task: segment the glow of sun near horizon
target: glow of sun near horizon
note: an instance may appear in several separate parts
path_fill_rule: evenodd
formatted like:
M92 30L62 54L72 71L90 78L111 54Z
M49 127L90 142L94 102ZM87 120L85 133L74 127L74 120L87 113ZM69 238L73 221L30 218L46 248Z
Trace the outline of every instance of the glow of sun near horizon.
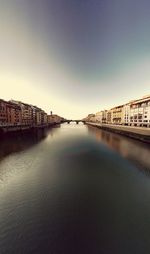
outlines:
M81 118L85 116L89 113L94 113L100 110L109 108L143 96L150 93L150 33L149 29L150 25L150 0L139 0L89 0L85 1L79 0L39 0L35 1L23 0L0 0L0 86L1 94L0 98L8 100L12 98L36 105L44 109L47 113L51 111L68 118Z

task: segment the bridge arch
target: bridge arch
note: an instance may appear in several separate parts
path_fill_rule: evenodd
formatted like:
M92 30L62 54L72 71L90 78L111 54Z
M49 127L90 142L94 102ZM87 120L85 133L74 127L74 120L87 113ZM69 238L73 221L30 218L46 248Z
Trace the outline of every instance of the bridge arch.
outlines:
M80 122L85 124L85 121L83 120L66 120L66 121L69 125L71 122L75 122L77 124L81 123Z

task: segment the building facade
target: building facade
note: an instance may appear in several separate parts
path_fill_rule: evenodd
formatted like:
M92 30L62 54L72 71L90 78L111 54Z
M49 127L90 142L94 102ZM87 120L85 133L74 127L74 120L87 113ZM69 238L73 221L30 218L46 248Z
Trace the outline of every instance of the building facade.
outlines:
M107 110L102 110L104 111L97 112L95 115L95 121L101 123L106 123L107 121L106 122L107 118Z
M103 110L102 113L102 123L105 123L103 124L107 123L107 110Z
M19 101L11 100L12 101L8 101L15 104L19 106L20 106L21 110L22 125L33 125L33 118L32 105L27 104Z
M111 109L112 115L112 123L114 124L118 124L116 125L121 124L123 124L123 105L118 105L120 106L117 106Z
M95 122L102 123L102 111L98 112L95 114Z
M6 125L7 123L7 102L1 99L0 100L0 125Z
M19 105L9 102L7 104L7 121L8 125L21 125L22 123L22 118L21 107Z
M51 114L47 116L47 118L48 124L56 123L60 124L58 123L62 123L60 122L64 119L63 118L55 114Z
M141 99L134 101L136 102L131 103L130 108L130 125L133 126L146 127L150 127L150 95L146 96Z
M43 127L53 123L61 123L65 119L55 114L54 113L53 115L51 110L51 115L48 116L46 112L40 108L36 106L34 106L30 104L24 103L20 101L13 100L7 101L0 99L0 126L26 125L29 127Z
M111 110L107 110L106 117L106 122L107 124L111 124L112 122L112 111Z
M131 101L130 102L123 105L120 105L113 108L109 110L103 110L98 112L94 115L95 114L90 114L85 118L84 119L85 121L94 122L94 121L103 124L108 124L125 125L129 126L146 127L150 128L150 95L147 95L140 99Z
M130 110L131 112L130 107L131 103L126 103L128 104L123 105L122 116L122 124L124 125L128 125L129 127L130 123Z
M43 120L43 124L46 125L48 124L48 118L46 113L44 112Z

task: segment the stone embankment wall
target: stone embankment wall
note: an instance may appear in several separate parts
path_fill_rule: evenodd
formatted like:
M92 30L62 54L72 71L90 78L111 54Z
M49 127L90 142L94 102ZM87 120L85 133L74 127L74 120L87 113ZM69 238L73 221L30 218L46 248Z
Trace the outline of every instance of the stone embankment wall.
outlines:
M120 134L133 138L149 143L150 143L150 128L142 127L138 127L124 126L120 125L104 124L89 122L87 122L85 123L102 129L107 130Z
M30 131L34 130L47 128L58 124L59 123L53 122L48 124L42 125L35 125L37 126L26 125L10 126L12 125L8 126L0 126L0 135L6 134L8 133L23 132Z

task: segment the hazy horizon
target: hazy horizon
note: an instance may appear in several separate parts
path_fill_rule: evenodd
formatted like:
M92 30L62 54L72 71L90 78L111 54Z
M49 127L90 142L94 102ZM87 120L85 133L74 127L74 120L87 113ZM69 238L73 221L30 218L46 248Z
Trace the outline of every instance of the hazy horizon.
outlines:
M89 0L85 1L81 0L39 0L35 1L23 0L0 0L0 66L1 72L0 76L1 94L0 98L7 100L14 99L39 106L48 113L52 110L53 112L66 118L72 118L77 119L85 117L88 113L95 113L100 110L108 109L116 105L122 104L134 99L137 99L150 93L150 34L149 30L150 24L150 2L147 0L128 0L124 1L114 0L110 1L106 0Z

